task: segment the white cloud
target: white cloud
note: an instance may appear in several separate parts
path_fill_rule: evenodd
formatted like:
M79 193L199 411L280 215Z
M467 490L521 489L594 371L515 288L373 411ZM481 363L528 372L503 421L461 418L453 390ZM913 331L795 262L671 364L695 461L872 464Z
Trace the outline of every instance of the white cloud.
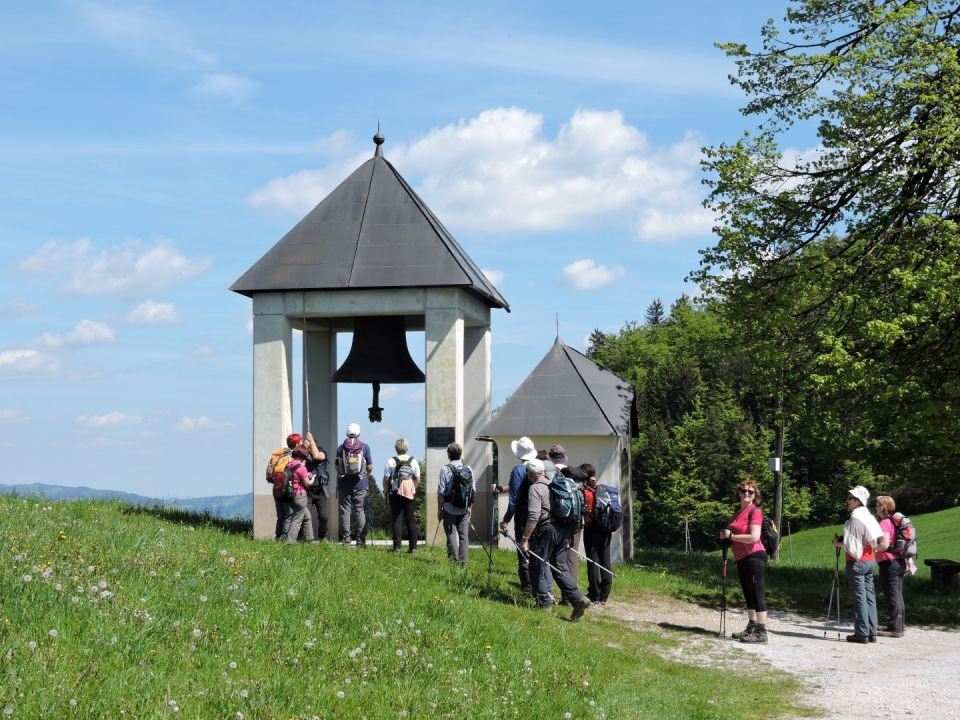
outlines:
M419 178L416 188L439 217L452 228L490 232L539 232L610 224L629 228L638 239L660 241L709 235L714 222L701 205L699 141L691 134L671 145L653 148L642 131L626 122L620 111L577 110L552 139L544 134L544 116L517 107L488 109L472 118L432 130L409 145L394 145L389 152L391 162L409 179ZM303 214L317 203L360 162L351 165L306 170L274 180L252 193L247 202L253 206Z
M227 73L212 73L204 76L194 87L194 93L209 99L223 101L233 105L239 105L245 102L257 89L257 83L245 77Z
M206 416L202 416L197 418L183 417L172 426L172 429L178 432L207 431L232 429L235 423L229 422L218 422L213 420Z
M89 427L99 428L111 426L140 424L143 419L139 416L133 416L114 411L103 415L84 415L77 418L80 423Z
M0 424L12 424L19 425L28 424L31 418L21 411L14 409L0 409Z
M217 354L217 352L215 348L209 345L202 345L198 347L191 353L194 357L205 358L211 357Z
M186 257L177 250L171 241L161 238L150 244L135 240L102 249L95 249L89 238L82 238L74 243L47 242L37 252L20 262L18 268L24 272L68 277L62 291L72 294L90 295L113 293L134 293L162 291L177 283L201 274L211 265L210 257Z
M172 303L158 303L148 299L140 304L126 315L126 322L133 324L147 325L170 324L179 322L179 316L175 307Z
M395 385L389 385L382 389L379 396L381 400L387 400L395 398L399 395L400 388Z
M116 336L114 330L107 324L86 319L81 321L68 333L64 335L45 333L39 338L39 345L51 349L73 346L81 346L113 342Z
M405 399L411 401L421 401L425 399L425 391L422 386L415 389L407 395Z
M625 269L621 266L608 267L596 264L593 259L581 259L564 267L563 272L567 279L579 290L593 290L614 282L625 274Z
M505 275L503 271L483 268L481 268L481 271L494 286L499 286L503 282Z
M40 306L35 304L29 303L22 297L18 296L2 302L0 302L0 318L18 318L34 314L40 310Z
M33 373L52 372L58 368L55 358L46 353L33 349L12 349L0 352L0 370L6 374Z

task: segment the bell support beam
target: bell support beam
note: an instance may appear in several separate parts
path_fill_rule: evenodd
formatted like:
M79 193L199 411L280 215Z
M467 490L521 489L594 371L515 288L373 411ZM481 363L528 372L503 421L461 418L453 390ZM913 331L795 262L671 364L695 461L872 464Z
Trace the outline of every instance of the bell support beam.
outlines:
M331 482L327 489L328 497L328 538L335 539L337 535L338 517L336 498L336 473L334 465L334 456L338 443L336 423L337 411L337 385L329 380L336 366L337 355L336 332L308 320L304 336L306 365L303 407L309 407L310 430L315 440L328 454L328 463L327 467Z
M252 487L253 491L253 537L260 539L273 538L275 533L276 513L271 487L266 483L263 473L272 452L284 443L285 439L292 431L292 323L285 313L282 293L262 293L253 299L253 437Z

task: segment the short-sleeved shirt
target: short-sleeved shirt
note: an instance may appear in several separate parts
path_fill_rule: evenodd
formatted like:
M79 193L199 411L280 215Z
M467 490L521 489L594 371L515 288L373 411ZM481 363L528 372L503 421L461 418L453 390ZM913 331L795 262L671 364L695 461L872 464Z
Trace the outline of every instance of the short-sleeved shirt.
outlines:
M888 541L888 548L893 546L895 541L896 531L893 521L890 517L885 517L879 521L880 528L886 536ZM897 556L890 552L884 551L878 551L876 554L876 561L881 562L897 559Z
M364 458L364 465L361 471L359 480L353 483L345 480L342 476L338 478L338 484L347 486L351 489L364 490L368 489L368 480L369 476L366 468L373 464L371 450L367 444L363 441L362 446L362 451ZM336 462L338 469L342 467L341 462L344 455L344 449L343 444L338 446L336 453Z
M750 524L763 526L763 513L761 509L752 504L746 508L740 510L731 522L729 526L733 533L738 535L749 534L748 519ZM734 559L739 561L756 552L766 552L762 543L759 539L755 543L751 544L736 542L731 543Z
M441 467L439 472L438 489L438 494L445 497L450 494L453 477L450 466L464 467L462 460L454 460ZM451 515L458 516L464 515L468 512L469 508L460 508L453 505L450 501L444 500L442 507L444 511ZM474 492L476 488L476 481L475 478L471 482Z
M302 460L296 459L290 461L289 467L294 468L294 495L302 495L307 493L306 481L309 476L306 466Z
M392 457L387 460L384 467L383 476L392 479L394 469L396 466L396 459L403 459L408 461L412 470L412 477L416 480L420 480L420 469L418 461L416 458L412 458L408 455L399 455L401 456Z

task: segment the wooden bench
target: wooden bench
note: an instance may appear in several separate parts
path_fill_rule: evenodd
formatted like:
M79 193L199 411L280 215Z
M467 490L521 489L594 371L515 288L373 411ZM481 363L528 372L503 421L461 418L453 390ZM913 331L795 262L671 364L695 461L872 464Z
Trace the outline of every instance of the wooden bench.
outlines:
M925 559L924 563L931 568L931 579L934 587L947 590L960 591L960 562L944 559Z

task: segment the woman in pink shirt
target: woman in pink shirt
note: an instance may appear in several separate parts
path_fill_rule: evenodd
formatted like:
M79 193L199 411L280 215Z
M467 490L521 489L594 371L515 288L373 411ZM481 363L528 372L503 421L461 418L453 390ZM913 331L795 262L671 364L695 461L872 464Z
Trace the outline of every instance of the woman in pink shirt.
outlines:
M301 530L301 526L305 527L309 536L312 531L308 507L307 488L313 485L313 479L307 471L305 461L311 454L310 450L301 444L294 448L292 452L292 458L286 467L294 472L294 498L292 502L292 517L287 537L287 542L292 544L296 543Z
M760 539L763 516L762 510L758 506L760 502L760 492L753 480L744 480L738 485L737 493L739 508L730 523L720 534L721 540L730 540L742 590L746 601L749 621L745 630L740 633L733 633L732 637L744 643L767 643L767 608L764 581L768 558Z
M876 557L887 610L887 624L885 629L878 632L879 636L899 638L904 635L904 620L905 608L902 594L904 577L906 572L906 558L885 550L877 552ZM896 508L894 499L889 496L878 496L875 502L876 512L880 520L880 527L886 536L888 549L895 547L896 531L892 518Z

